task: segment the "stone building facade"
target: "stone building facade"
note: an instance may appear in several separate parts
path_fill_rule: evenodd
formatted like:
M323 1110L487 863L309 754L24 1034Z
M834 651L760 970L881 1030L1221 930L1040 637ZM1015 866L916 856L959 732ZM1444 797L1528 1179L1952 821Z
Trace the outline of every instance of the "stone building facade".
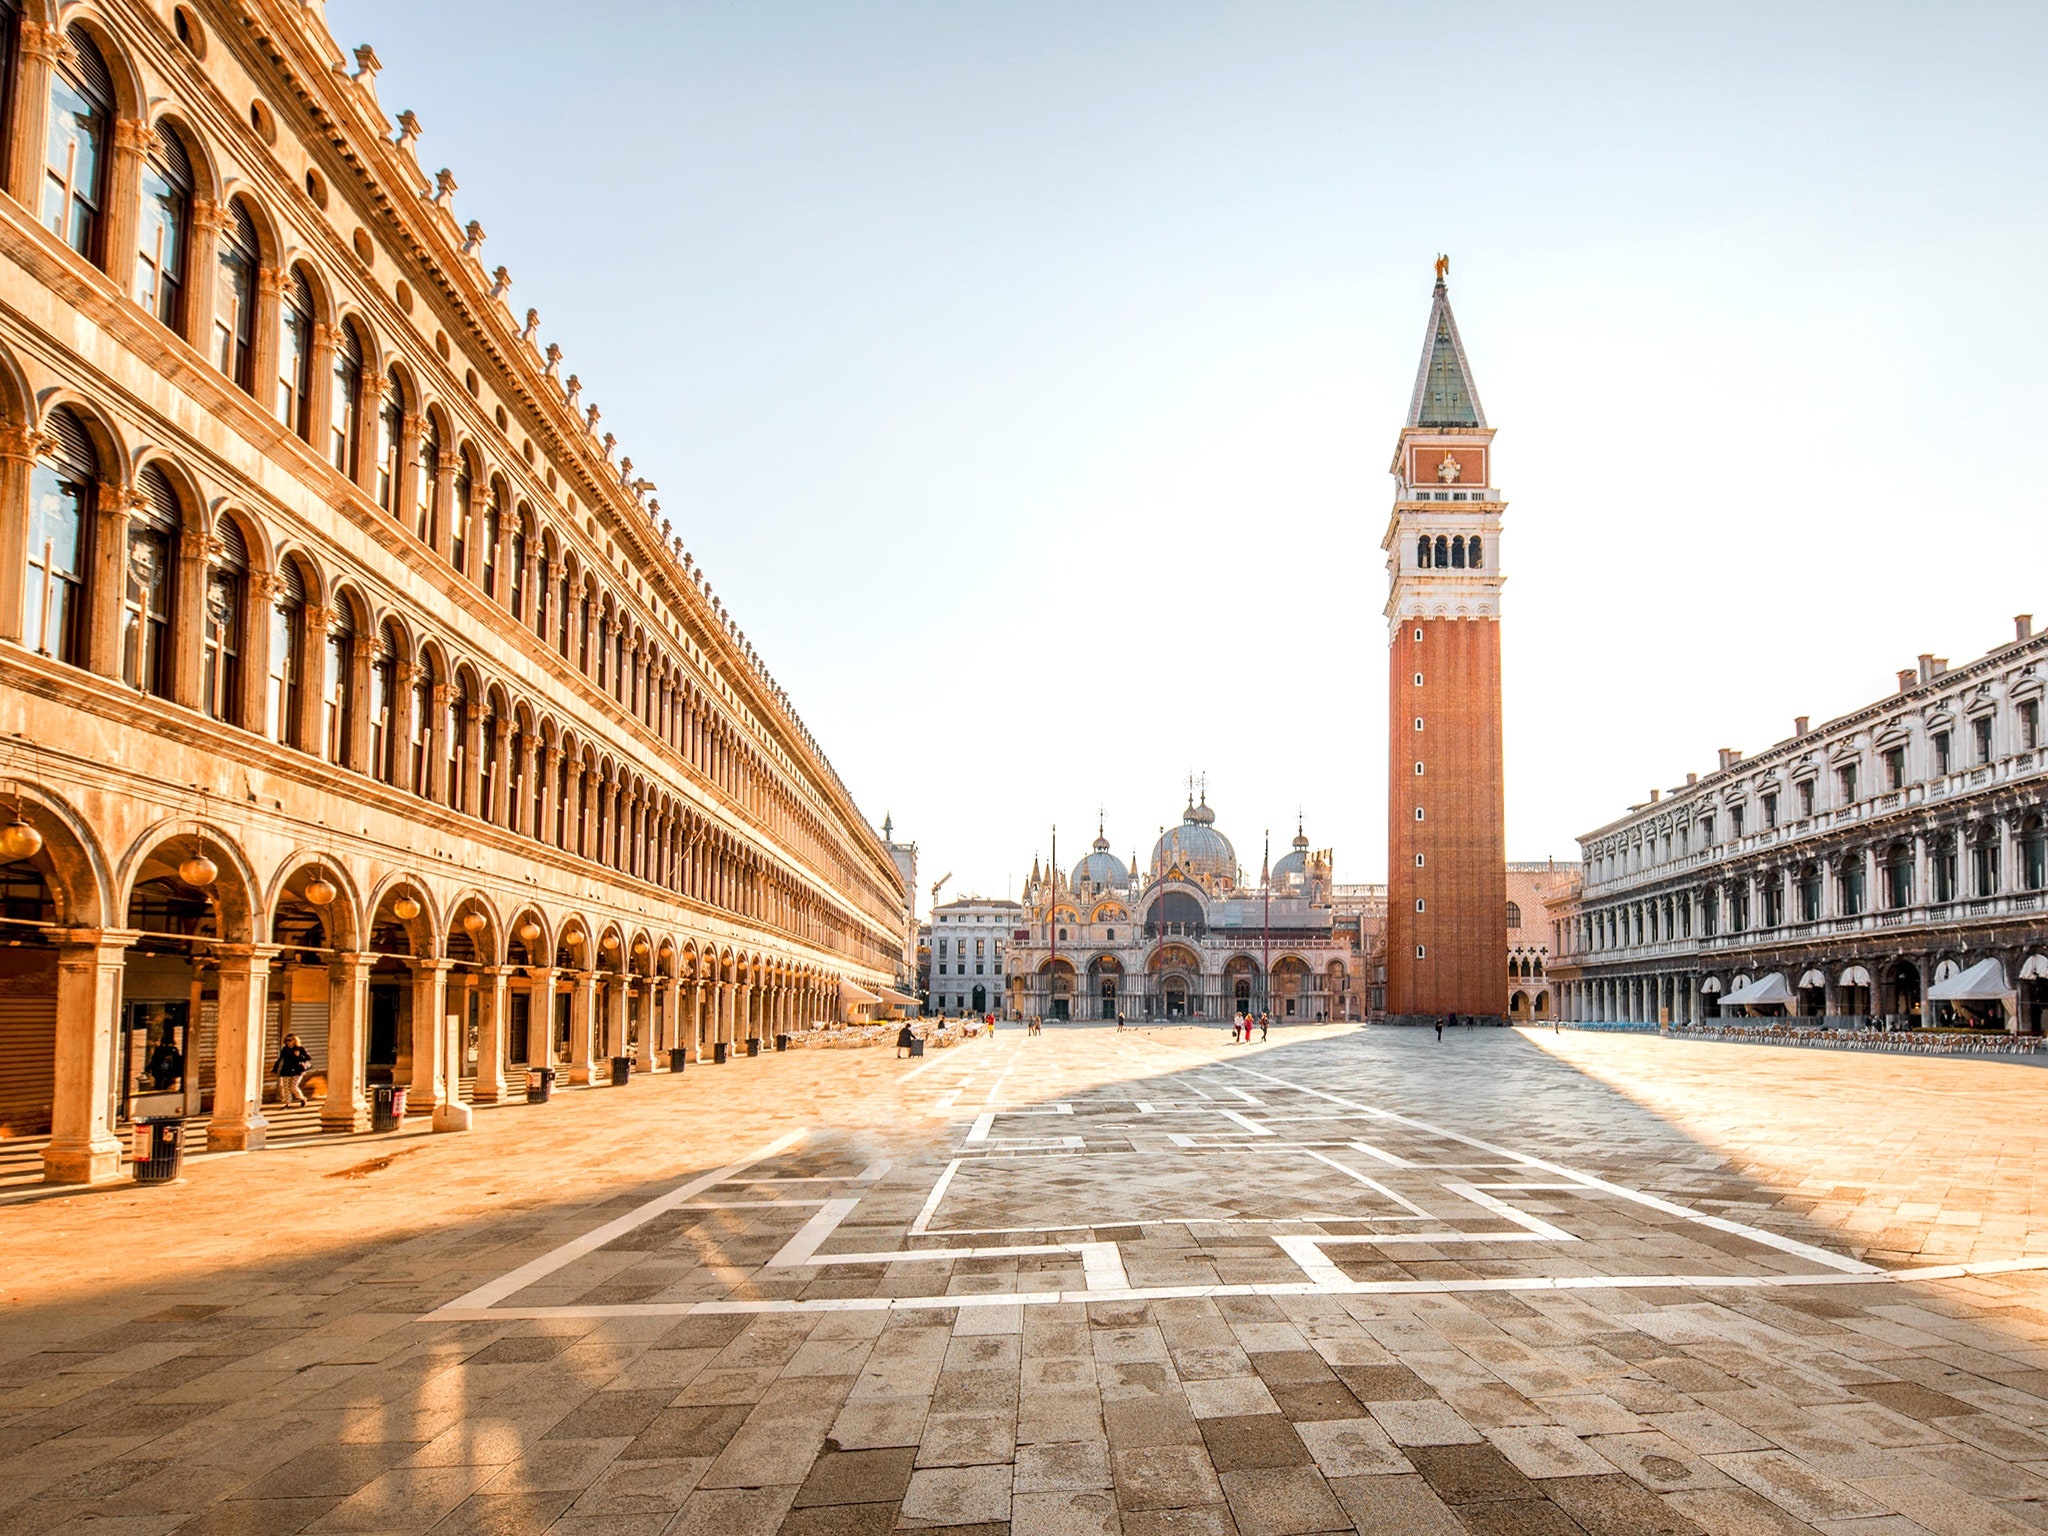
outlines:
M1230 841L1217 827L1205 793L1199 805L1191 798L1179 824L1162 831L1145 869L1117 858L1100 830L1089 853L1068 872L1035 865L1024 895L1025 920L1013 932L1006 961L1012 1016L1108 1021L1188 1019L1222 1023L1239 1013L1270 1013L1281 1022L1364 1020L1376 968L1366 946L1370 903L1362 899L1338 906L1330 850L1313 850L1302 832L1262 881L1246 885Z
M968 896L935 907L928 932L930 969L927 986L928 1010L937 1015L961 1014L976 1015L1005 1010L1006 989L1004 979L1006 951L1026 909L1018 901Z
M1505 1008L1509 1022L1540 1022L1557 1017L1556 992L1549 971L1554 962L1550 901L1577 885L1580 873L1577 863L1552 861L1510 861L1506 867L1507 998Z
M314 3L0 0L5 254L0 256L0 945L0 1122L21 1135L48 1129L47 1177L77 1183L117 1171L121 1115L144 1103L209 1113L211 1147L262 1147L266 1069L285 1028L312 1046L329 1130L361 1128L368 1081L394 1078L450 1128L507 1089L522 1061L591 1078L603 1057L739 1042L832 1014L844 980L871 989L895 980L905 952L905 893L888 853L612 438L488 257L482 225L456 216L454 178L417 161L418 121L379 105L374 52L337 48Z
M1506 951L1502 873L1505 859L1500 623L1502 497L1491 487L1491 438L1450 306L1440 258L1423 353L1409 410L1391 467L1397 489L1383 542L1389 579L1389 699L1387 1016L1390 1022L1426 1022L1452 1012L1468 1017L1500 1018Z
M1634 807L1623 817L1581 838L1584 884L1551 902L1555 981L1567 1019L1687 1023L1733 1013L1915 1023L1966 1018L2038 1033L2048 996L2048 754L2041 733L2048 641L2021 615L2012 640L1960 667L1924 654L1888 696L1813 729L1802 716L1790 737L1752 758L1726 748L1716 769Z

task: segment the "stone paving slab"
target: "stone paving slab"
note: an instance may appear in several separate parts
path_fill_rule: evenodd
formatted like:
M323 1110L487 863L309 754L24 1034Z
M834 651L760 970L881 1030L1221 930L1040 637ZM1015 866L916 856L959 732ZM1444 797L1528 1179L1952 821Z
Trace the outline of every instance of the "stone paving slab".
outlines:
M1008 1031L910 1064L885 1051L792 1053L482 1114L470 1135L327 1140L202 1164L173 1189L100 1191L0 1208L0 1532L745 1532L1476 1533L2022 1532L2048 1529L2048 1317L2035 1206L2048 1080L1983 1064L1478 1030L1431 1034L1321 1026L1246 1048L1204 1029Z

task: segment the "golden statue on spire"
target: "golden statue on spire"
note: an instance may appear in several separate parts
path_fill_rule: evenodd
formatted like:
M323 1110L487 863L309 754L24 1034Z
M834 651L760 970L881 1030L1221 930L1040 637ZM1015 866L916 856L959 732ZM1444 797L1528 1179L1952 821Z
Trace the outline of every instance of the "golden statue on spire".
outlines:
M1436 282L1440 285L1444 284L1450 263L1450 259L1447 254L1439 253L1435 259L1434 265Z

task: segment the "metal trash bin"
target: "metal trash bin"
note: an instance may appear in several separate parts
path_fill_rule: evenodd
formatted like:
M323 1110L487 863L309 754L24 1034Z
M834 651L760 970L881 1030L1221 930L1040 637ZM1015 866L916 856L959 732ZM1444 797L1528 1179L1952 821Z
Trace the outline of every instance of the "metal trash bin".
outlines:
M375 1084L372 1089L372 1129L376 1131L394 1131L401 1127L406 1114L407 1100L407 1087L395 1084Z
M175 1182L181 1175L184 1120L176 1116L158 1116L135 1120L133 1127L133 1175L135 1183L153 1185Z
M669 1050L669 1070L673 1073L680 1073L684 1071L688 1062L690 1051L685 1047L674 1047Z
M925 1041L921 1039L913 1039L909 1046L909 1053L912 1058L922 1057L925 1053Z
M792 1037L787 1033L780 1033L775 1036L775 1050L780 1051L789 1050Z
M610 1061L610 1081L612 1086L624 1086L629 1083L633 1066L633 1058L626 1056L613 1056Z
M558 1074L556 1069L551 1067L530 1067L527 1072L527 1098L529 1103L547 1103L551 1098L552 1089Z
M746 1054L750 1057L758 1057L760 1053L761 1042L759 1037L750 1037L747 1042L747 1049Z
M723 1041L714 1042L713 1055L714 1064L723 1064L727 1062L729 1057L729 1042Z

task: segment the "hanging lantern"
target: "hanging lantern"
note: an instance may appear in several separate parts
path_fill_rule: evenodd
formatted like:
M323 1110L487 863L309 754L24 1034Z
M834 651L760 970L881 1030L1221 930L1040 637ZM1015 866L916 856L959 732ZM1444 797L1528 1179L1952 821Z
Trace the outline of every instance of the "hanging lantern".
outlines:
M218 877L218 866L202 852L193 855L180 863L177 868L178 878L188 886L203 889L213 884Z
M338 894L335 885L324 878L316 878L306 884L303 894L306 901L316 907L324 907L332 904Z
M402 897L393 904L393 912L402 921L409 921L419 916L422 909L418 901L409 897Z
M17 811L17 819L0 828L0 856L9 861L29 859L41 851L44 841L42 834L32 825L20 819Z
M602 941L602 948L608 952L616 950L619 946L618 936L608 933Z
M633 953L637 956L645 956L649 951L649 945L646 940L636 940L633 946Z
M541 926L529 919L518 930L518 934L522 941L529 944L535 943L542 934Z
M572 949L580 949L584 941L584 935L579 931L573 931L563 936L562 942L565 947Z
M487 924L487 919L480 913L472 911L464 916L461 920L461 925L468 934L474 936L484 929Z

